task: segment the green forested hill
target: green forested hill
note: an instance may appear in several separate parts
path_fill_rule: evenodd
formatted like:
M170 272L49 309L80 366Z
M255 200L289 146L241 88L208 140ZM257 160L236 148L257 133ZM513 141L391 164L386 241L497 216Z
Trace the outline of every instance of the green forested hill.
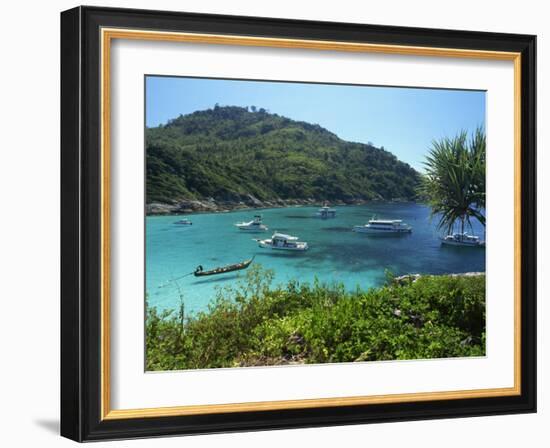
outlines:
M173 203L179 200L213 198L220 201L233 201L249 194L260 200L289 199L341 200L346 201L378 199L414 199L418 173L389 152L367 144L346 142L320 126L296 121L268 112L263 109L215 106L215 108L180 116L159 127L146 129L147 179L147 202Z

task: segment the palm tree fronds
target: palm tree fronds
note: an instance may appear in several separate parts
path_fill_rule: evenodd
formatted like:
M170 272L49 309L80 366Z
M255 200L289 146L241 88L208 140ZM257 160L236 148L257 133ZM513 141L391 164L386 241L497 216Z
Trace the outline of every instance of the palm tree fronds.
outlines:
M465 224L472 228L471 219L474 218L485 227L485 197L486 139L484 130L479 126L469 139L466 131L459 132L453 139L447 137L437 141L433 141L424 164L426 172L420 187L420 194L427 199L432 209L432 216L439 216L438 229L450 233L457 222L461 223L463 233Z

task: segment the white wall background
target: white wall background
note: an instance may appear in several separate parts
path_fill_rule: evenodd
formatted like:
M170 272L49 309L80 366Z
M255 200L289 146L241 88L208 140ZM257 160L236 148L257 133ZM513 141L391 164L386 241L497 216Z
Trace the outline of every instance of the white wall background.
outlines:
M56 0L51 2L23 1L6 3L2 5L0 92L0 189L2 209L0 221L1 280L0 285L0 439L3 446L68 446L73 443L58 436L59 390L59 12L77 5L73 1ZM550 36L549 14L543 1L481 1L463 0L459 2L393 0L389 2L357 2L346 0L334 2L283 0L264 2L253 0L170 0L90 1L86 4L111 6L289 18L538 34L538 41L539 289L539 413L535 415L492 417L279 431L118 442L108 446L166 447L184 444L189 447L224 446L331 446L354 445L428 447L549 446L550 398L545 377L548 367L548 357L543 357L550 335L542 326L550 317L543 301L548 292L550 272L545 255L550 249L550 237L541 232L550 220L550 206L545 194L550 186L549 176L543 176L550 167L550 159L545 152L546 124L550 119L548 90L546 86L550 56L546 39Z

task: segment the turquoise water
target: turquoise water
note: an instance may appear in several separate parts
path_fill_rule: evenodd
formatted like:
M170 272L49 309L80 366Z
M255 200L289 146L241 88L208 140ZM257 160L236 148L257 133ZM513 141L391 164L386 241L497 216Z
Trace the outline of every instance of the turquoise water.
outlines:
M317 207L301 207L238 211L226 213L185 215L193 222L193 226L179 226L174 224L181 216L146 217L146 286L150 305L163 309L175 308L179 302L179 293L183 294L186 312L204 311L214 296L217 288L234 285L246 271L209 277L197 278L191 275L169 284L170 280L191 272L200 264L205 270L242 261L255 255L255 262L275 271L275 284L284 283L291 279L312 282L316 277L325 282L341 282L351 290L359 286L365 289L384 283L386 268L398 275L413 273L428 273L435 274L485 271L485 249L441 246L435 222L430 222L428 207L410 203L380 204L337 207L337 218L324 220L314 217ZM401 236L369 236L351 231L352 226L364 224L375 214L381 219L402 219L413 227L412 234ZM259 248L253 238L268 238L274 230L297 236L311 247L307 252L278 251ZM256 213L261 213L264 222L269 228L268 232L252 234L238 230L233 223L251 220ZM483 237L483 230L480 225L474 232Z

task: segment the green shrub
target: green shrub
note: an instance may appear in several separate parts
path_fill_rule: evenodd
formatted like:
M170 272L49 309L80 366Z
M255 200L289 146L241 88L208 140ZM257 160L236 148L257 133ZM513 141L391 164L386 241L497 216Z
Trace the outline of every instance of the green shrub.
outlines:
M366 291L358 290L348 293L341 284L326 285L315 281L313 285L292 281L283 286L272 287L273 273L254 265L235 287L218 290L217 297L206 312L186 317L182 304L180 310L160 313L154 308L147 307L146 330L146 370L164 370L307 363L344 362L481 356L485 355L485 276L423 276L414 282L400 284L390 281L385 286Z

